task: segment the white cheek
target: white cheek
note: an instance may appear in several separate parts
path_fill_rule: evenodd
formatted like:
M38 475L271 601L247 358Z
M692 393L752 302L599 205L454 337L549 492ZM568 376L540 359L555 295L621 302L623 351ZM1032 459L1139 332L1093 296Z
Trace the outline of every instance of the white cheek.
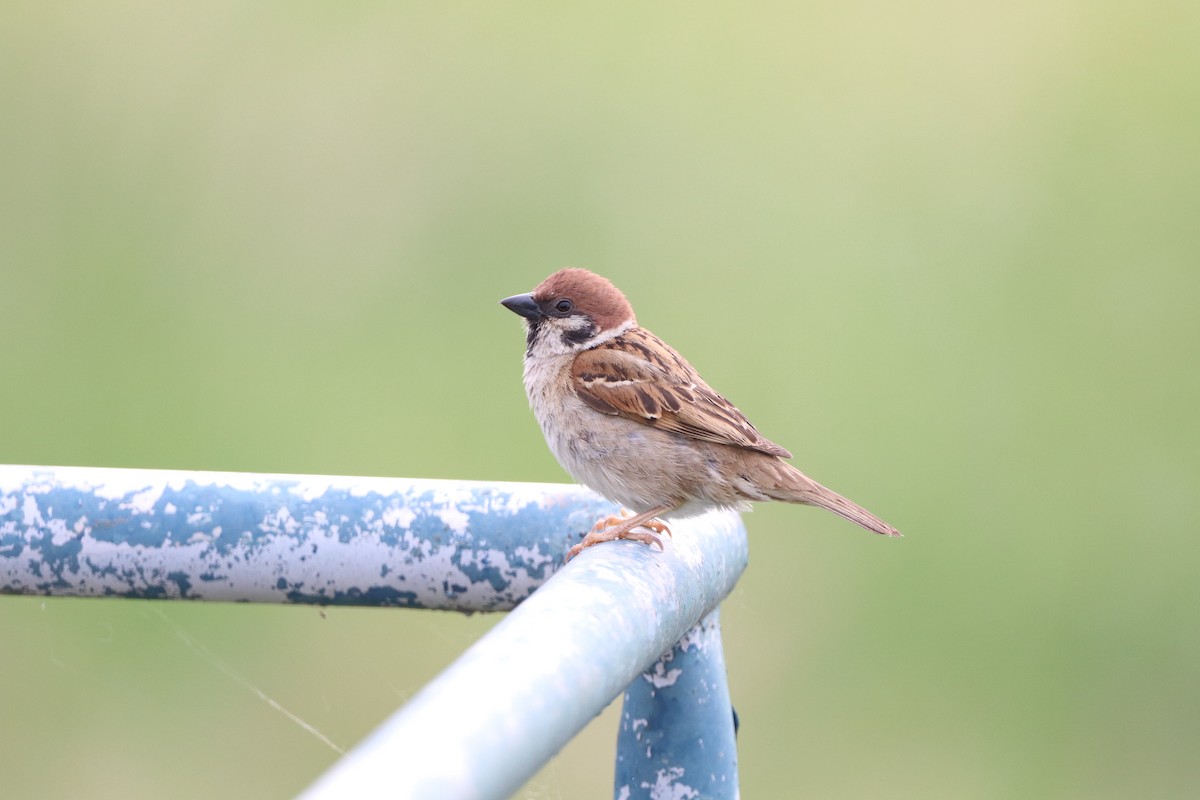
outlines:
M568 345L563 338L563 334L567 330L562 323L566 320L547 320L542 323L537 337L534 342L529 355L534 358L545 358L564 355L573 352L576 348Z

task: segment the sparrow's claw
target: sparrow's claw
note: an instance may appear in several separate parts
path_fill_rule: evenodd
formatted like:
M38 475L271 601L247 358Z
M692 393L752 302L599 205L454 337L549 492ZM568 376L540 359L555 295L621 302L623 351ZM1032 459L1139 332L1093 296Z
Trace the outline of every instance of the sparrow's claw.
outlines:
M663 543L654 533L672 535L665 522L652 518L657 514L670 510L672 506L667 506L653 509L642 514L627 516L627 512L623 510L621 516L609 516L598 521L581 542L570 548L564 561L569 561L585 549L594 545L618 539L627 539L641 542L648 545L657 545L661 550L665 550Z
M651 519L641 524L640 527L648 529L657 533L664 534L671 536L673 535L670 529L664 521L656 519Z
M657 545L661 551L665 551L665 547L661 539L657 536L647 531L642 531L636 530L625 534L622 538L639 541L647 545Z
M617 526L589 532L582 541L570 548L564 561L569 561L585 549L600 543L621 539L638 541L648 545L657 545L661 551L665 549L661 539L650 532L636 529L621 532Z

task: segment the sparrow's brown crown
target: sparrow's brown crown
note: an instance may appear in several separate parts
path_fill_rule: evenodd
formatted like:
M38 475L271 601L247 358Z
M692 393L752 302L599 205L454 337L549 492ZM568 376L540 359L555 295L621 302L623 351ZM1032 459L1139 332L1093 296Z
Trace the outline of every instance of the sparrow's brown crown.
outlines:
M551 275L534 289L531 296L539 305L553 307L565 300L573 307L566 313L576 313L590 317L599 332L611 330L627 322L635 321L633 309L621 291L605 278L581 268L565 268Z

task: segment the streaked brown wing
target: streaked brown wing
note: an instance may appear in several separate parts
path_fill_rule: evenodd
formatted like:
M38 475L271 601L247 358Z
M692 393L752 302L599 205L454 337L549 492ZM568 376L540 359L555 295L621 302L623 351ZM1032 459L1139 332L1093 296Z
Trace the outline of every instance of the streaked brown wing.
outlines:
M710 388L684 358L646 329L636 328L611 340L577 355L572 368L573 385L580 398L590 407L602 413L618 416L706 441L751 449L790 459L789 451L764 438L738 409Z

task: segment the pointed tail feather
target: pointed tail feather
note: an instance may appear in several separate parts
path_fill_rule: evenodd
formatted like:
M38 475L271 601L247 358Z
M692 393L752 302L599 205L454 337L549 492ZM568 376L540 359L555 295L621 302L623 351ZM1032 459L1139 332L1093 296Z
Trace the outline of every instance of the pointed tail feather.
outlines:
M817 506L828 510L872 532L891 537L899 537L903 535L896 529L860 506L831 490L813 481L790 465L780 461L779 465L787 471L780 475L779 485L770 494L774 499Z

